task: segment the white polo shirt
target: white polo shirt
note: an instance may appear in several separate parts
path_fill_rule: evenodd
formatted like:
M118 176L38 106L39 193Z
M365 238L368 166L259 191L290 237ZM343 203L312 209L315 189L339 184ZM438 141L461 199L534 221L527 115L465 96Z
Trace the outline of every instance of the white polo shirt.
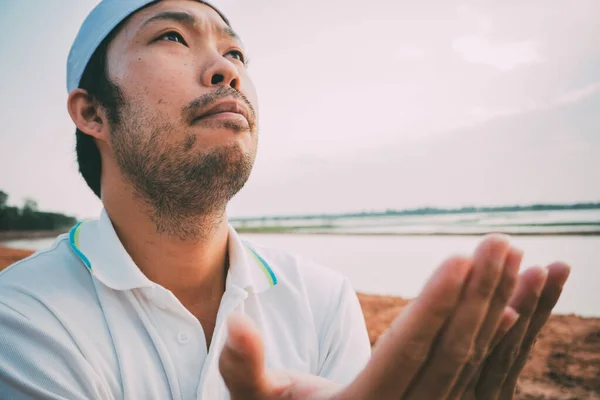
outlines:
M103 211L99 220L79 224L68 234L60 236L51 248L13 265L0 273L0 399L130 399L134 400L167 399L225 399L229 397L218 369L218 358L226 339L226 318L233 311L240 311L253 320L263 337L267 367L311 373L343 384L349 383L364 366L370 357L370 346L363 315L355 293L348 280L336 272L283 252L243 242L232 227L229 231L230 266L211 344L208 351L202 325L169 291L149 280L134 263L118 239L107 213Z

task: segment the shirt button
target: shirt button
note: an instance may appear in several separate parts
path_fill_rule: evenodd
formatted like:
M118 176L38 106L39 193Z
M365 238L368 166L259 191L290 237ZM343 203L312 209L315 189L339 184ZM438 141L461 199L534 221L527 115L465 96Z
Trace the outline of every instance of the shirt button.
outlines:
M182 331L178 333L177 338L178 342L181 344L187 344L190 340L190 336L188 332L186 331Z

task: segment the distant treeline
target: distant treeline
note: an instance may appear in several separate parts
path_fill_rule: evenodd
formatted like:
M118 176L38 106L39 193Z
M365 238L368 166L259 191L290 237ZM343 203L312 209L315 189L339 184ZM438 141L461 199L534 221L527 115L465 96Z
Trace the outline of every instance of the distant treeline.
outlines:
M303 220L326 219L328 220L342 218L364 218L394 216L409 216L432 215L455 214L513 212L524 211L549 211L572 210L591 210L600 209L600 203L578 203L574 204L548 204L520 205L492 207L476 207L472 206L450 209L426 207L422 208L403 210L396 210L390 209L383 211L378 211L335 214L326 214L274 216L231 218L232 222L273 221L290 220Z
M56 231L65 230L71 227L77 222L76 218L57 213L44 212L38 211L38 207L35 201L30 199L26 199L22 208L7 206L8 194L0 190L0 232L5 231Z

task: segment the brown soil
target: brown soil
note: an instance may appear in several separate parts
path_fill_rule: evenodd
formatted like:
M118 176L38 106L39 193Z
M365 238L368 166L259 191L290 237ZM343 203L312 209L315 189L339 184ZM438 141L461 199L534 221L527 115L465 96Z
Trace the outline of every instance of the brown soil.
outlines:
M600 400L600 318L584 318L574 315L553 315L542 331L520 379L517 400ZM409 301L397 297L370 295L358 293L367 324L372 345ZM32 253L29 251L0 247L0 270Z
M1 270L10 265L32 254L32 252L27 250L14 249L0 246L0 270Z

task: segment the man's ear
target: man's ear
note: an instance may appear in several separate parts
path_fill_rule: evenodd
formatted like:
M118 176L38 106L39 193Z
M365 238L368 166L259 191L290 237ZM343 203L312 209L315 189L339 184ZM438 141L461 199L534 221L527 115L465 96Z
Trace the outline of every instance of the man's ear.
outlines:
M72 120L79 130L97 139L104 141L108 141L108 125L106 115L103 108L90 96L86 90L82 89L76 89L69 94L68 101L68 110Z

